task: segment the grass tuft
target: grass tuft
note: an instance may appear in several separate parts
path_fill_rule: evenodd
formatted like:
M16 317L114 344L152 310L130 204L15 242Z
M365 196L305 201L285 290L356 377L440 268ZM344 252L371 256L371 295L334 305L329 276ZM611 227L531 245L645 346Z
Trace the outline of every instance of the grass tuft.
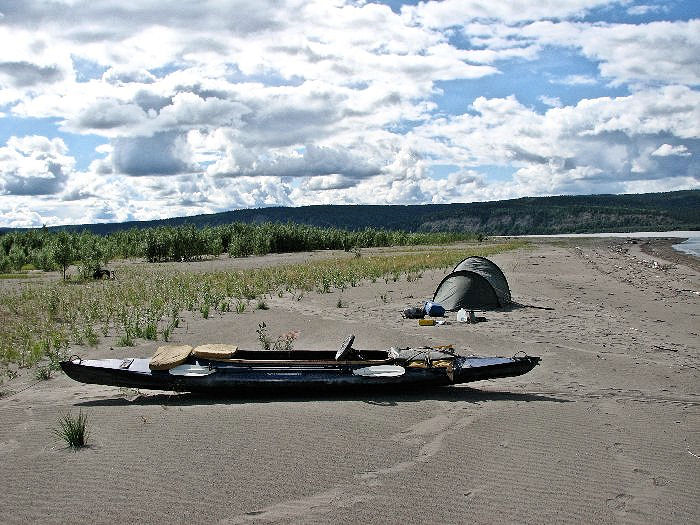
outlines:
M204 305L200 306L200 311L202 315L203 318L206 319L209 317L210 309L210 308L209 304L202 304Z
M146 326L143 332L144 338L148 340L157 340L157 323L154 321L150 321Z
M60 418L58 422L58 427L54 429L54 433L60 438L66 442L67 446L75 450L85 447L87 444L88 431L87 433L87 415L83 414L81 409L78 416L74 417L69 413Z
M122 347L134 346L134 341L130 333L128 331L127 333L119 337L118 341L117 342L117 346Z

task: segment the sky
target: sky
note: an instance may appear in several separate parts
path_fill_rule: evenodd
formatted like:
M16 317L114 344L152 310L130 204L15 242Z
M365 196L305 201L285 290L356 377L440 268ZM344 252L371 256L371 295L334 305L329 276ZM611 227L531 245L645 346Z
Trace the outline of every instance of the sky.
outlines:
M349 0L0 0L0 227L14 227L146 220L249 208L322 204L415 204L487 201L530 196L608 193L640 193L700 188L700 3L695 0L509 0L379 1Z

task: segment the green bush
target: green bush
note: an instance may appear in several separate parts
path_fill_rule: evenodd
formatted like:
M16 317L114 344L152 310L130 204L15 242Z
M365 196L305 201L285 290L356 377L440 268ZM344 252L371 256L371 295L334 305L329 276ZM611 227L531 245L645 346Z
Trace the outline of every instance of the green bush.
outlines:
M47 380L51 378L52 372L51 368L47 366L43 366L45 367L40 367L36 369L35 378L42 381Z

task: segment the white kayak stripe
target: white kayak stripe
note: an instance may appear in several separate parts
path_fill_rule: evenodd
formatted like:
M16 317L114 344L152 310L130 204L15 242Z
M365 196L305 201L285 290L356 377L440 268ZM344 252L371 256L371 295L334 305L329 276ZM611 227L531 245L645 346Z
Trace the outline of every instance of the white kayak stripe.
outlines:
M378 365L374 366L366 367L353 370L353 374L366 377L397 377L402 375L406 372L404 367L393 365Z
M206 376L216 371L204 366L187 364L183 364L175 367L169 370L170 375L187 376Z

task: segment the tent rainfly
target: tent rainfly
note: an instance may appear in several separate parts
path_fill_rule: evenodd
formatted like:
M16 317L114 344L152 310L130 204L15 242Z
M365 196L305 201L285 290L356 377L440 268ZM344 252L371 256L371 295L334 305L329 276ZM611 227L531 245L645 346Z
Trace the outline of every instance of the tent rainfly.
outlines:
M448 311L455 311L461 308L472 309L485 309L505 306L511 302L510 290L506 279L500 268L493 262L483 257L473 256L463 260L441 281L434 294L433 301L440 304Z

